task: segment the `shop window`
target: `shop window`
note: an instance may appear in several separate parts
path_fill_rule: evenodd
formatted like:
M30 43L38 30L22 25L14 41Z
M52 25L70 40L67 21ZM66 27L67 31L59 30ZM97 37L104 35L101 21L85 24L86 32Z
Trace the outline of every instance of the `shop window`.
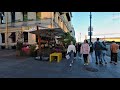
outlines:
M24 40L24 42L28 42L28 32L23 32Z
M5 43L5 33L1 33L2 41L2 43Z
M11 38L13 44L14 43L16 42L16 36L15 32L12 32L10 36L8 37Z

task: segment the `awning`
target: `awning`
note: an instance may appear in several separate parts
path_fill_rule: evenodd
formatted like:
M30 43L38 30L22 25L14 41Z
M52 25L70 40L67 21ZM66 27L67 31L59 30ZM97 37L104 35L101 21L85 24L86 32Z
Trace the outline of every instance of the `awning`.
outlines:
M38 32L40 36L52 37L59 36L63 35L65 32L60 28L43 28L38 30L32 29L27 32L38 35Z

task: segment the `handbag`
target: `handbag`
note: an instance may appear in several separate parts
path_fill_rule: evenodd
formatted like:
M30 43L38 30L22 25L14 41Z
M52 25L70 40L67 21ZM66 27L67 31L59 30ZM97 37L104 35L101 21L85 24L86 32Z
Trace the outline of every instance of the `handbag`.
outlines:
M66 56L67 61L69 58L70 60L70 57L68 53Z
M92 61L92 57L89 53L88 58L88 63L91 63Z

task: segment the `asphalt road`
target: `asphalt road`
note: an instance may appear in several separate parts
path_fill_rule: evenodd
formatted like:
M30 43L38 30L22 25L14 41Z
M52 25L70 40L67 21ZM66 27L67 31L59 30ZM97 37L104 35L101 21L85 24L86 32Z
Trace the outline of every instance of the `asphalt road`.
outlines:
M111 64L109 63L110 59L110 57L106 56L106 59L108 63L107 65L103 64L104 65L96 65L95 62L95 54L93 57L92 61L88 66L84 66L83 58L82 60L78 59L78 56L74 62L72 67L69 67L68 62L64 57L58 64L56 61L51 62L47 61L41 61L33 60L35 59L31 57L23 58L19 58L19 59L14 56L14 55L14 51L7 51L6 49L6 51L0 51L1 52L0 54L4 56L0 57L0 78L120 78L120 63L119 61L117 65ZM5 56L5 53L8 54L13 54L13 55L7 56ZM4 52L4 54L2 53L3 52Z

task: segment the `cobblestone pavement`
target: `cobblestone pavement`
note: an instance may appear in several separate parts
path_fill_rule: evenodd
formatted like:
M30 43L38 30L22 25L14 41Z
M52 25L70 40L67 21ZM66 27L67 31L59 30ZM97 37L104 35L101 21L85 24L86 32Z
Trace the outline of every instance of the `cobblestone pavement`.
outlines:
M83 60L78 59L78 56L74 62L72 67L69 67L66 59L60 60L62 61L58 63L55 61L51 62L47 61L41 61L35 60L33 59L35 58L31 57L16 58L14 51L7 51L6 49L6 53L11 53L7 56L5 55L5 51L0 51L0 78L120 78L120 62L119 60L117 65L111 64L109 63L110 59L110 57L106 56L106 61L107 59L108 63L107 65L96 65L95 63L94 56L92 61L88 66L84 66L83 64Z

